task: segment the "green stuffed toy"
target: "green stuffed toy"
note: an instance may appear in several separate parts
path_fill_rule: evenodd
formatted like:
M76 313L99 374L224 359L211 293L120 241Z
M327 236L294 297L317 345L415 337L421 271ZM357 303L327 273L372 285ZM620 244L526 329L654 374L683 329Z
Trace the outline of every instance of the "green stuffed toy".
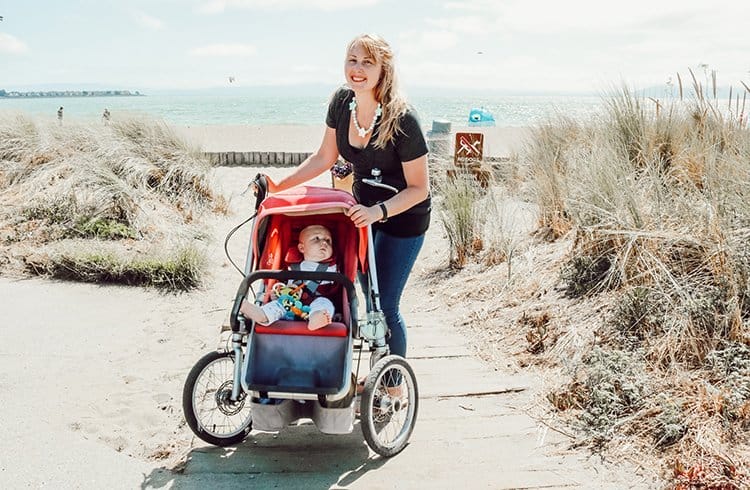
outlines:
M304 305L301 300L304 290L304 283L295 286L277 282L272 289L273 293L276 297L276 301L285 309L285 314L282 320L297 320L295 319L307 320L309 315L310 309L309 305Z

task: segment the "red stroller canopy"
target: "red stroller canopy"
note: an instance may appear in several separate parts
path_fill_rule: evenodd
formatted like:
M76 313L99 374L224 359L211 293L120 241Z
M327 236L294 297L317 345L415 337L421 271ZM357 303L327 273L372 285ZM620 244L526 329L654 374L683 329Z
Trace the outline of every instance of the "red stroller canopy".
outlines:
M311 186L300 186L267 196L260 205L253 230L254 238L254 269L286 269L285 258L290 247L296 246L300 229L312 224L318 224L328 227L333 237L335 255L340 266L340 271L353 281L356 279L357 265L359 264L362 271L366 271L367 257L367 228L357 228L344 213L357 202L352 195L345 191L337 189Z

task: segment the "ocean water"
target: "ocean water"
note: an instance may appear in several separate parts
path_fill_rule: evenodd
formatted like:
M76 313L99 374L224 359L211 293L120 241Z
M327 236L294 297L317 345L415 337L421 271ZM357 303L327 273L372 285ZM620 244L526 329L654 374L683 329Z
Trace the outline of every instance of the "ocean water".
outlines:
M319 125L325 122L328 96L178 95L148 95L128 97L78 97L13 99L0 97L0 111L20 111L36 117L55 118L58 107L63 106L65 117L84 120L100 119L105 108L109 109L113 119L127 115L143 115L162 119L171 124L186 126L201 125ZM414 96L409 99L416 109L423 127L428 130L435 119L447 120L456 126L466 126L471 108L483 107L492 113L498 126L522 127L538 124L559 113L575 118L585 118L599 111L604 101L598 96L436 96L424 97Z

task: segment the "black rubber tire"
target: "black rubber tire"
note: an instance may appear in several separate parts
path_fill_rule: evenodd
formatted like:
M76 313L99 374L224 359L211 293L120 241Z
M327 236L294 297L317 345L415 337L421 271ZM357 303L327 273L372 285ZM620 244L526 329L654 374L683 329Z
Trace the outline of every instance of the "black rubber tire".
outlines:
M401 452L407 445L415 424L418 410L418 388L413 370L405 359L396 355L389 355L379 360L371 370L365 382L361 400L360 420L364 438L370 448L378 454L384 457L391 457ZM392 441L385 442L381 440L380 433L376 424L381 422L376 420L376 411L379 419L383 417L382 409L377 406L376 396L382 393L383 378L392 376L397 370L404 379L402 383L407 395L407 404L405 408L396 407L392 414L404 411L405 420ZM399 404L403 400L399 398Z
M379 353L376 351L372 351L370 354L370 358L369 362L370 370L372 370L373 369L375 364L384 357L387 355L384 353Z
M247 417L235 431L226 435L213 432L199 420L194 402L194 392L196 388L196 384L205 370L217 362L228 362L234 365L234 354L230 352L221 352L213 351L203 356L193 367L187 377L183 391L183 412L187 423L195 435L207 443L221 447L235 445L241 443L252 430L252 418L249 412ZM249 398L242 398L240 409L244 408L244 404L249 402ZM231 385L232 374L223 383ZM216 409L221 410L217 403Z

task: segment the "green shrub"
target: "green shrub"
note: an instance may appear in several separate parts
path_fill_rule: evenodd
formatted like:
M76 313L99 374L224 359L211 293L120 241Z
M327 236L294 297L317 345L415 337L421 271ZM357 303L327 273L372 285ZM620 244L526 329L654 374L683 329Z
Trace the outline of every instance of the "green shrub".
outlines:
M682 409L678 403L664 395L659 395L657 402L660 410L654 421L653 438L656 446L663 449L667 447L675 444L683 438L688 430L688 424Z
M637 353L618 350L608 350L596 347L584 359L586 403L581 418L582 428L600 442L611 438L614 426L626 416L634 413L644 405L644 399L647 394L646 380L643 361Z
M174 250L173 255L159 256L146 256L132 255L127 257L111 252L70 251L52 255L43 262L30 264L34 272L46 274L61 279L100 283L114 283L130 285L152 286L177 290L186 290L199 285L205 272L206 264L206 256L190 246Z
M439 197L438 212L449 241L449 259L451 267L458 268L464 267L468 259L483 249L482 232L487 215L484 211L481 198L485 193L481 186L470 172L457 168L453 173L438 184L437 189Z
M595 292L600 292L604 287L606 280L609 276L612 265L609 257L605 256L592 257L590 256L573 256L565 265L561 271L561 278L566 285L566 293L572 297L580 297Z
M95 218L87 219L83 218L75 227L75 231L86 237L110 240L127 239L133 239L137 237L137 232L132 228L125 224L112 219L102 218Z

